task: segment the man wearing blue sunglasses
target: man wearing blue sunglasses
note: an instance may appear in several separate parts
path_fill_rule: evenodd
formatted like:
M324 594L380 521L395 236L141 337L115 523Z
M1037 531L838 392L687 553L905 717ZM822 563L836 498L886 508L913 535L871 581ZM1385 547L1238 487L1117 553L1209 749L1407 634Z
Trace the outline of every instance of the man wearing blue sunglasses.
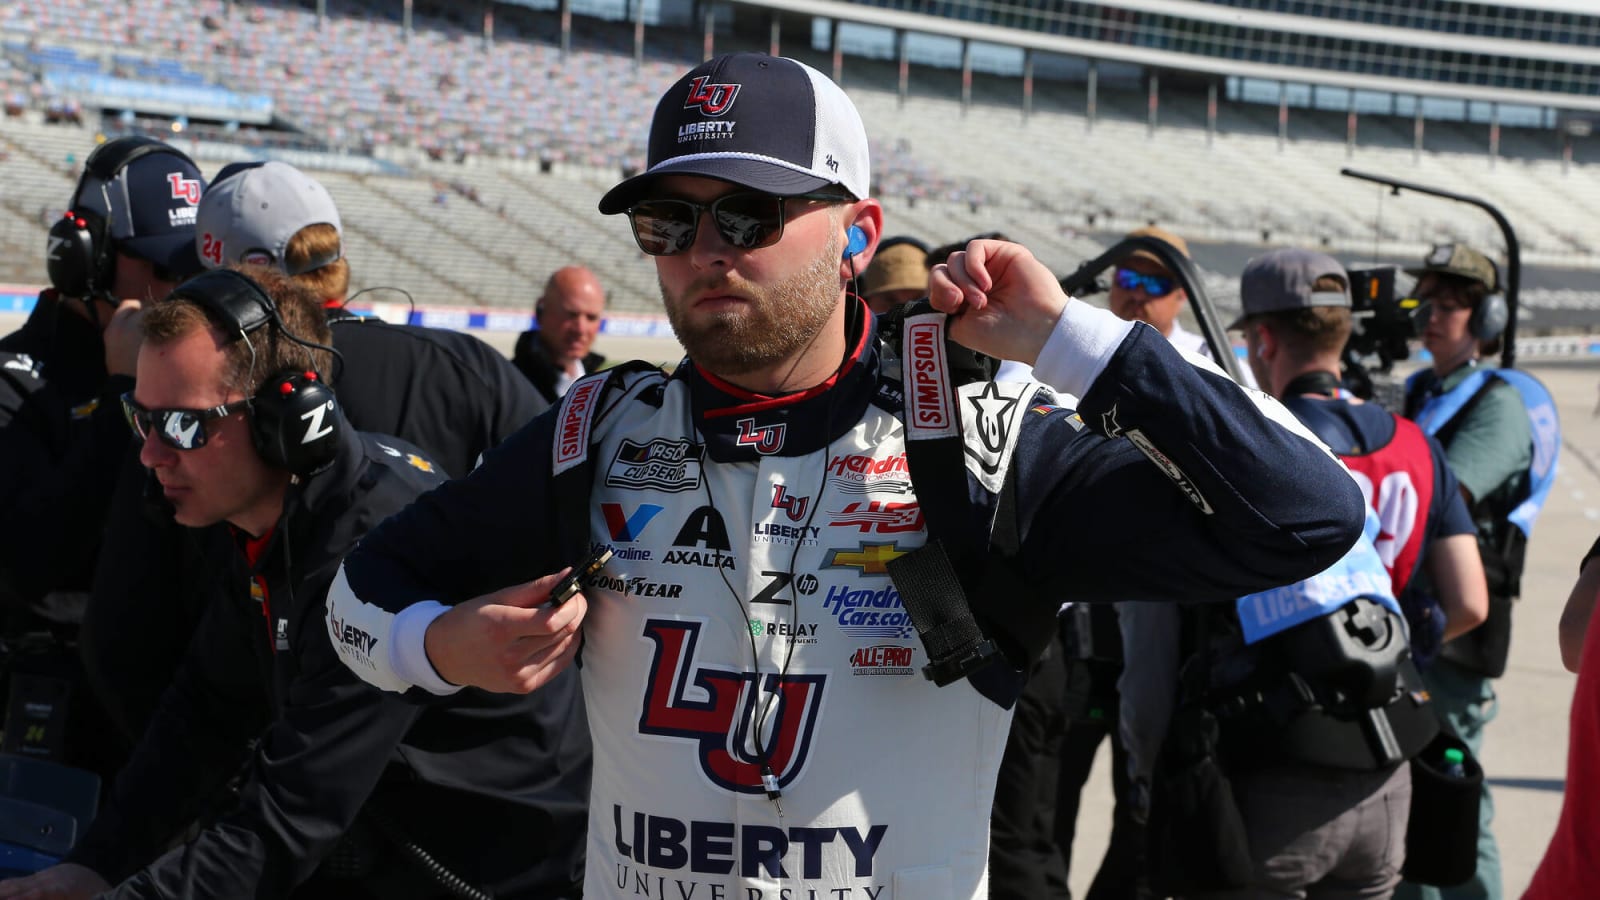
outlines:
M1177 319L1189 299L1186 292L1158 256L1142 248L1119 262L1113 272L1109 294L1109 308L1121 319L1147 322L1165 336L1177 349L1204 354L1205 338L1183 328ZM1128 233L1125 238L1150 237L1161 239L1188 258L1190 252L1184 239L1158 226L1148 226Z

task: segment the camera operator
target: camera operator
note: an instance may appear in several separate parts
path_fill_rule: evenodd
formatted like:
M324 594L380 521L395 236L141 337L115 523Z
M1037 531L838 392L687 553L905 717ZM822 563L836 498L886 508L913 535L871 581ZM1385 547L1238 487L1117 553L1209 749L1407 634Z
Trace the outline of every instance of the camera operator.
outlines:
M1182 611L1181 688L1157 766L1137 759L1142 770L1152 772L1151 875L1161 889L1210 900L1264 896L1387 895L1400 880L1411 787L1407 759L1421 751L1437 729L1432 709L1411 699L1420 682L1401 632L1396 595L1424 553L1450 611L1452 629L1472 627L1484 604L1481 570L1476 567L1470 523L1446 493L1436 509L1425 503L1411 522L1400 522L1383 496L1368 495L1367 537L1340 563L1304 582L1240 599L1232 609ZM1339 385L1339 357L1350 330L1349 280L1340 264L1322 253L1282 248L1251 259L1241 277L1242 318L1232 326L1244 330L1254 375L1316 434L1344 454L1361 484L1411 479L1416 496L1451 486L1449 477L1415 427L1378 408L1355 400ZM1200 762L1214 767L1222 784L1219 804L1200 813L1182 805L1184 779ZM1417 533L1416 543L1396 547L1386 534ZM1165 698L1129 696L1135 710ZM1129 749L1149 747L1153 736L1145 732Z
M1481 628L1443 646L1438 660L1425 673L1428 688L1446 721L1478 757L1485 728L1497 713L1493 679L1504 673L1509 652L1512 604L1519 593L1526 541L1553 479L1560 434L1553 404L1543 386L1525 373L1479 365L1480 354L1495 351L1509 317L1494 263L1480 251L1464 244L1441 244L1430 249L1421 268L1407 271L1419 277L1415 293L1422 302L1423 344L1433 356L1432 366L1407 380L1405 415L1439 440L1476 524L1479 550L1488 585L1488 618ZM1409 898L1465 897L1498 899L1502 894L1499 854L1490 826L1494 813L1486 779L1481 799L1477 867L1472 880L1456 890L1405 885L1398 895Z
M1277 398L1350 466L1384 531L1377 546L1409 624L1414 659L1423 670L1442 644L1475 628L1487 616L1488 596L1477 551L1477 533L1441 446L1411 422L1354 396L1340 383L1341 357L1352 331L1348 275L1330 256L1293 248L1273 251L1253 259L1242 276L1243 315L1229 327L1244 332L1250 366L1263 389Z

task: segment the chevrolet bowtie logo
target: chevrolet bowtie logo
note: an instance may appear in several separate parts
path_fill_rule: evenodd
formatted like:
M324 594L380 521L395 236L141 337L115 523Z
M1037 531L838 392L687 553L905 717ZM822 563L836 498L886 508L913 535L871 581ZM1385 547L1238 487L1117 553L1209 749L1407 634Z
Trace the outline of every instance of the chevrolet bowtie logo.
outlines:
M886 563L906 554L908 550L901 550L895 542L889 543L862 543L856 550L834 549L830 550L824 564L825 568L857 568L867 575L887 575Z

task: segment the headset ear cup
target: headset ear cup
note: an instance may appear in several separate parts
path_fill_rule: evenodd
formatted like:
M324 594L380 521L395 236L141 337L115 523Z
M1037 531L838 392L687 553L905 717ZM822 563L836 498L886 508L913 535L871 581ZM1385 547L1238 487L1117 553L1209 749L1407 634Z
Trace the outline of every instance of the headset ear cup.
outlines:
M1468 328L1473 337L1480 341L1490 341L1500 336L1508 322L1508 309L1504 296L1498 292L1486 296L1474 309L1469 319Z
M332 462L338 453L342 418L333 391L314 373L288 372L267 380L254 397L250 417L252 439L259 455L270 465L303 476L315 473Z
M51 226L48 236L46 267L52 286L63 296L76 298L89 297L96 291L106 287L111 283L100 270L105 267L97 255L101 222L98 216L91 212L83 211L58 220ZM81 228L77 223L80 219L85 223Z

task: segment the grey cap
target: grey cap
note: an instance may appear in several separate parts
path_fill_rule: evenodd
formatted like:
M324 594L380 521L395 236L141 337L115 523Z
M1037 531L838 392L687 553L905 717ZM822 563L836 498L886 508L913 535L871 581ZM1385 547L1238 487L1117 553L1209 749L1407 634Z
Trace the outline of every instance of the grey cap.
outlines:
M206 268L247 262L271 265L292 276L319 268L339 259L342 253L310 261L296 271L288 271L284 259L288 243L301 229L318 224L331 224L342 237L342 224L332 196L319 182L292 166L282 162L270 161L225 168L201 198L195 229L196 250Z
M1349 278L1343 266L1330 256L1316 251L1297 248L1279 248L1252 258L1241 273L1240 288L1242 315L1228 328L1239 329L1249 317L1261 314L1315 307L1350 307ZM1339 291L1315 291L1312 286L1322 277L1337 277L1343 288Z
M1409 275L1420 276L1430 273L1446 274L1466 278L1483 284L1488 291L1495 291L1497 284L1497 270L1492 261L1482 253L1464 243L1435 244L1424 258L1424 267L1405 270Z

